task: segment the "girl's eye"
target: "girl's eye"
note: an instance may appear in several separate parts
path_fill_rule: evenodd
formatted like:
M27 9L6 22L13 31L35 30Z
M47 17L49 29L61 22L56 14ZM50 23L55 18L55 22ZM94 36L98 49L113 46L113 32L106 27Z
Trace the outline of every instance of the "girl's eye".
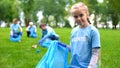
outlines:
M83 17L83 14L78 15L81 17Z
M74 16L74 18L83 17L84 15L85 14L81 14L78 16Z
M78 18L78 16L74 16L74 18Z

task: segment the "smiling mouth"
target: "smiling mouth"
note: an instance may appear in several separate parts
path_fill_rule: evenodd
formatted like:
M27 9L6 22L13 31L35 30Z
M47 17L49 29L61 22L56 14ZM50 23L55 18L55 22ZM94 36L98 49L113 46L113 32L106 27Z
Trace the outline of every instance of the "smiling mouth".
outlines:
M75 23L78 23L76 24L83 26L85 24L83 22L79 21Z

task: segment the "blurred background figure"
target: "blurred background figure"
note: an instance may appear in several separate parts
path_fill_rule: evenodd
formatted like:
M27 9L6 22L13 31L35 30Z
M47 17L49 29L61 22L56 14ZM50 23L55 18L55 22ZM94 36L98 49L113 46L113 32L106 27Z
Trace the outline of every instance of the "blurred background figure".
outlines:
M41 23L40 26L39 26L42 31L41 30L42 34L40 42L39 40L39 45L45 46L49 47L48 46L50 42L51 41L55 40L59 40L59 35L55 33L54 29L49 26L48 27L45 23Z
M13 19L13 24L10 25L10 30L11 28L10 35L10 40L14 42L20 42L20 41L22 34L22 28L18 23L18 19L16 18Z
M26 30L27 34L27 38L28 37L36 38L37 36L37 32L36 34L37 30L37 29L35 25L33 25L33 22L29 22L29 25Z
M43 24L40 24L39 28L40 27L42 31L42 38L45 38L46 37L52 40L58 40L59 38L59 36L55 33L54 29L49 26L48 27L45 23L41 23Z

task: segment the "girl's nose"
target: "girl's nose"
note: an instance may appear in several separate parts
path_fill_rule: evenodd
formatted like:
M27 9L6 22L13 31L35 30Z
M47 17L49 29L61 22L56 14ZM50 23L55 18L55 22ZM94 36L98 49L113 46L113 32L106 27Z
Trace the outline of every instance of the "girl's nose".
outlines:
M77 20L81 20L81 18L82 17L78 16Z

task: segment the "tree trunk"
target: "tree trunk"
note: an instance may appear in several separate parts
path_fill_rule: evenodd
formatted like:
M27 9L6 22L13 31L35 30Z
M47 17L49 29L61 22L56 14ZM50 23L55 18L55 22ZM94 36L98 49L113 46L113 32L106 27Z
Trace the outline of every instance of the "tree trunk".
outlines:
M117 26L116 28L117 25L115 25L115 29L117 29Z
M114 13L114 14L111 15L112 21L113 27L114 25L113 29L118 29L116 27L119 21L119 16L118 15Z
M27 18L25 18L26 28L29 24L29 19Z
M97 18L95 14L94 25L97 29Z

